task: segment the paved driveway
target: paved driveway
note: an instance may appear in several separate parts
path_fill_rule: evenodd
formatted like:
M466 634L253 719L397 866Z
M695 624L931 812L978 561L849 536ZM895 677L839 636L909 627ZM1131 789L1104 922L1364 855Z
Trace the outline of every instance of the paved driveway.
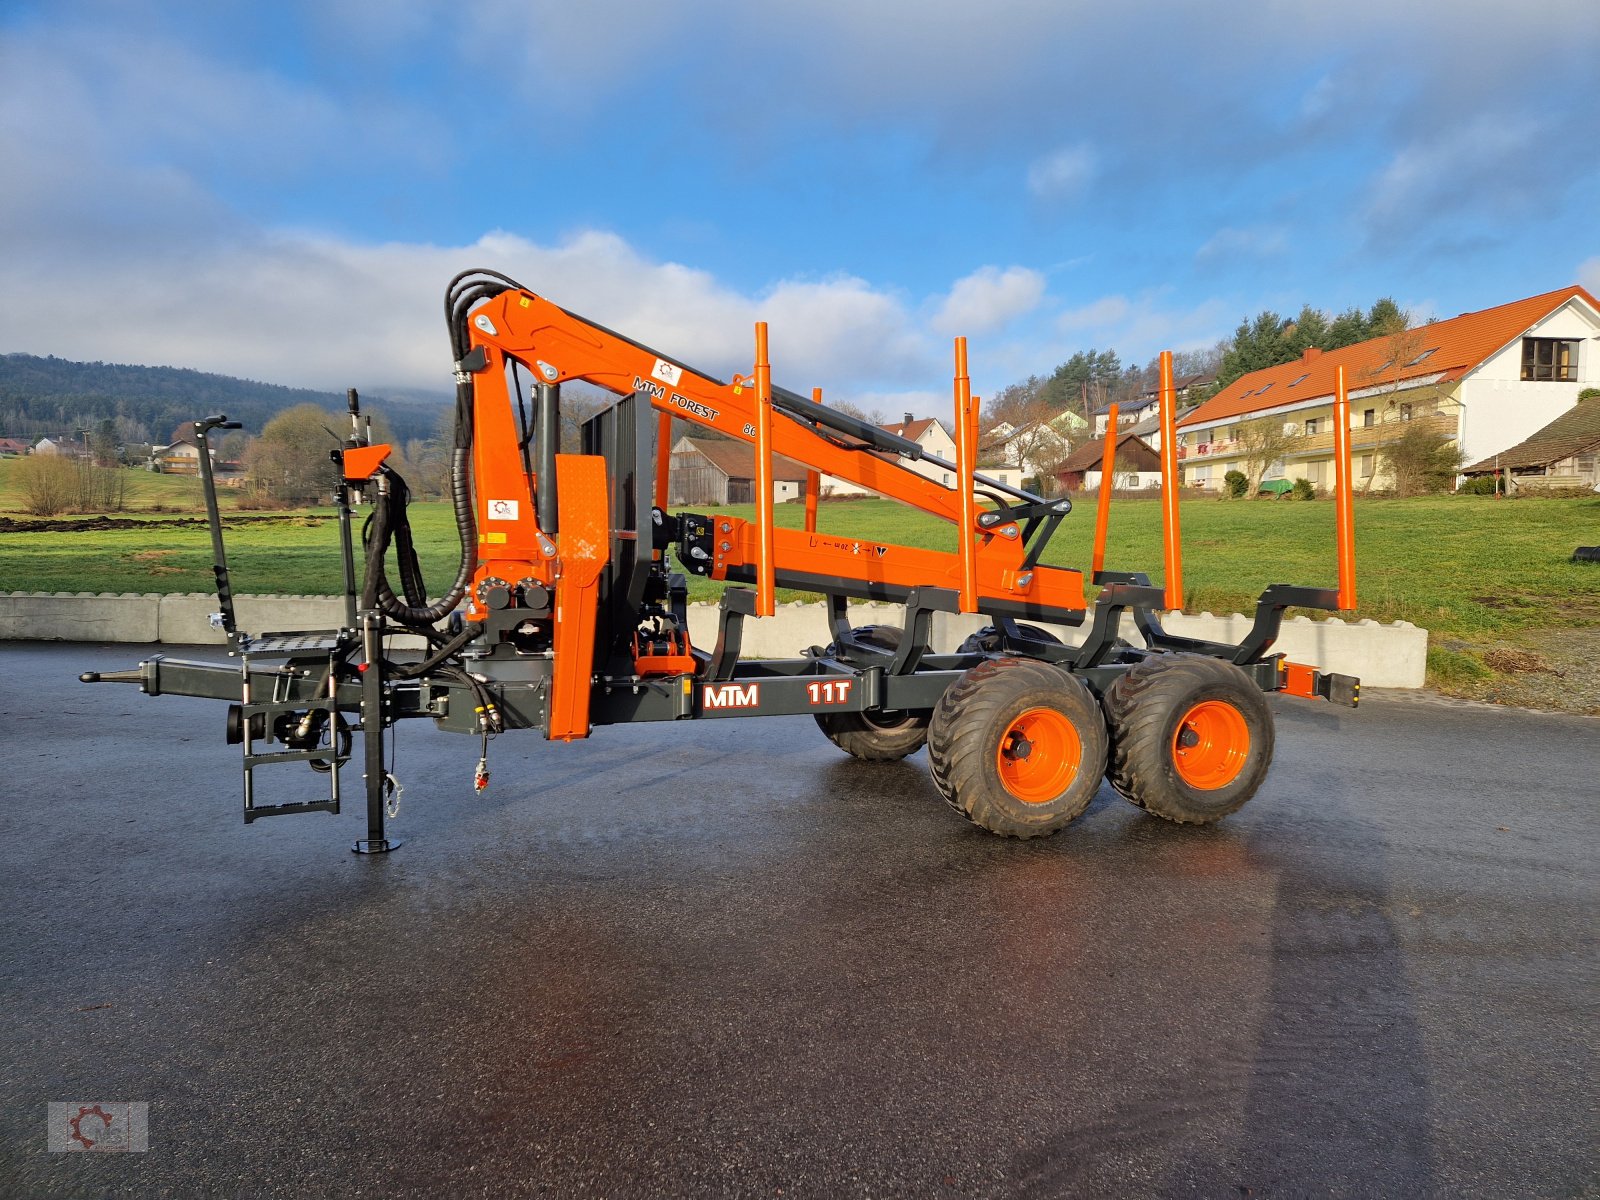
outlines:
M222 705L75 683L76 672L132 664L141 648L8 645L0 674L0 1192L8 1196L142 1194L941 1196L1556 1196L1596 1188L1594 927L1600 722L1373 694L1358 711L1276 700L1280 758L1261 796L1218 828L1184 829L1147 817L1105 790L1080 822L1044 843L1007 843L968 827L936 798L921 758L877 768L842 758L804 718L612 729L568 747L507 734L492 747L490 792L472 797L476 743L415 723L399 739L405 847L385 858L351 856L361 813L239 822L236 749L222 744ZM45 1104L69 1099L148 1101L148 1154L47 1154Z

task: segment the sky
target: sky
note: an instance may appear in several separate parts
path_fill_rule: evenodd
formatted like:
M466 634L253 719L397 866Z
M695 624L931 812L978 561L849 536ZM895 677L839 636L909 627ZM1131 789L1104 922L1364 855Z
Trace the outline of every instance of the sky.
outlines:
M770 322L775 382L889 414L947 415L954 335L968 337L974 390L986 395L1085 349L1113 347L1126 363L1213 344L1259 310L1342 309L1390 295L1420 318L1450 316L1578 282L1600 291L1600 5L1591 0L1132 1L682 0L326 0L239 4L224 0L0 0L0 351L194 368L296 386L447 392L451 383L442 289L463 268L495 268L560 305L718 376L751 369L754 320Z

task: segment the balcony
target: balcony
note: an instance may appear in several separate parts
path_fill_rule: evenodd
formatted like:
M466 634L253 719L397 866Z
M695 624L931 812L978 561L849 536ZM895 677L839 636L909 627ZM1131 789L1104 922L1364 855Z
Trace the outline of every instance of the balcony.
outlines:
M1408 421L1393 415L1371 426L1359 425L1351 427L1350 436L1352 452L1367 452L1397 440L1410 428L1419 428L1431 434L1453 437L1458 433L1456 413L1449 412L1420 415ZM1324 428L1313 434L1300 433L1289 436L1282 452L1283 457L1297 459L1331 455L1333 450L1333 429ZM1179 459L1191 465L1214 459L1238 459L1245 451L1239 439L1214 441L1196 446L1179 447ZM1331 422L1331 416L1317 418L1319 425L1328 426Z

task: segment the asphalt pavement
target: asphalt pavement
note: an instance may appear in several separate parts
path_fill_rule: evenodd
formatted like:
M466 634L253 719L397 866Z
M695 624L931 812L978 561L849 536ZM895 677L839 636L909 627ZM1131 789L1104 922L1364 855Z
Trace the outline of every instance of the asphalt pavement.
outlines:
M241 824L238 750L223 743L223 704L77 683L78 672L130 666L153 647L8 644L0 653L0 1195L13 1196L202 1195L305 1196L1568 1196L1597 1194L1595 905L1600 721L1369 692L1358 711L1274 697L1279 756L1258 798L1217 827L1182 828L1145 815L1104 788L1084 817L1050 840L1007 842L970 827L936 796L922 755L886 767L846 759L804 717L611 728L567 746L509 733L491 745L489 791L473 796L477 743L413 721L398 732L402 849L385 857L351 855L361 807ZM49 1153L45 1106L66 1100L147 1102L148 1153ZM322 777L279 768L285 799L313 799Z

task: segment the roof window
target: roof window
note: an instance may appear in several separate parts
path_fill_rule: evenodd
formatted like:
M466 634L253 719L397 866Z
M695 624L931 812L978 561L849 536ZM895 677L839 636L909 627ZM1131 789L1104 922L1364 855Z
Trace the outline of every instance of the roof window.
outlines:
M1308 374L1302 374L1286 386L1291 387L1296 386L1308 378Z
M1420 365L1438 350L1436 347L1425 350L1420 354L1405 364L1407 367Z

